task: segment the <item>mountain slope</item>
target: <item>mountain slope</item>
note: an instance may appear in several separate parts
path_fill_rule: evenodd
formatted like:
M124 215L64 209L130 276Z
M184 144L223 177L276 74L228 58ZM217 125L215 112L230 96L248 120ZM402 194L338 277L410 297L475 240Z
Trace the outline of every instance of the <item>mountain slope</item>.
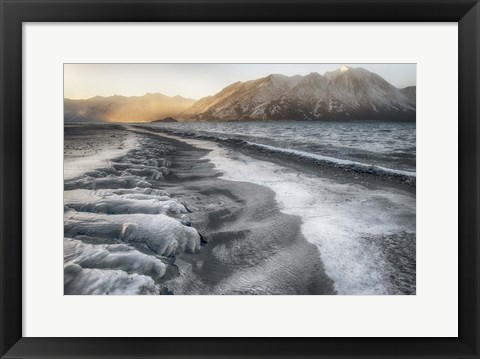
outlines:
M401 89L401 91L411 102L415 104L416 102L416 86L411 86Z
M71 121L133 122L146 121L151 121L159 118L170 117L175 117L192 105L195 101L191 99L187 99L180 96L170 97L159 93L151 94L150 93L143 96L135 96L131 97L119 96L102 97L98 96L93 98L80 100L64 99L64 121Z
M409 99L406 95L379 76L362 68L343 67L337 70L321 75L315 72L305 76L296 76L272 75L245 83L239 82L232 84L215 95L202 98L181 114L182 119L227 121L242 120L338 120L361 119L404 120L415 120L415 103Z

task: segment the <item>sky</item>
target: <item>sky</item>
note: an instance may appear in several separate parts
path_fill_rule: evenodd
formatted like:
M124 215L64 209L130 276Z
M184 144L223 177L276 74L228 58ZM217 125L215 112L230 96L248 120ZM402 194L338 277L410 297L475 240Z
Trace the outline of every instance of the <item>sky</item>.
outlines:
M196 100L209 95L213 95L225 87L235 82L252 80L272 74L281 74L289 76L298 75L306 75L312 72L323 74L327 71L332 71L344 65L352 67L362 67L381 76L393 85L399 88L416 85L416 64L353 64L345 63L343 64L64 64L64 97L74 99L90 98L96 96L110 96L114 95L133 96L139 96L149 93L161 93L168 96L174 96L178 95Z

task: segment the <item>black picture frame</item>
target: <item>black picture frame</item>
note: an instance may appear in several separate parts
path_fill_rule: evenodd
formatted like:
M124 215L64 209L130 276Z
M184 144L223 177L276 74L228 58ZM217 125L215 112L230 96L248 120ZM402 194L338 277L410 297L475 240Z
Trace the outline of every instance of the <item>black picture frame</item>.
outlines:
M0 291L0 354L2 358L96 358L107 357L132 358L155 357L170 358L249 357L253 358L342 357L384 357L479 358L479 261L479 153L480 19L480 5L478 0L269 0L251 1L225 0L121 0L117 1L99 0L0 0L1 22L1 60L0 133L1 137L0 164L0 193L1 211L0 220L1 268ZM459 203L459 338L42 338L22 337L22 22L162 22L218 21L230 22L458 22L459 66Z

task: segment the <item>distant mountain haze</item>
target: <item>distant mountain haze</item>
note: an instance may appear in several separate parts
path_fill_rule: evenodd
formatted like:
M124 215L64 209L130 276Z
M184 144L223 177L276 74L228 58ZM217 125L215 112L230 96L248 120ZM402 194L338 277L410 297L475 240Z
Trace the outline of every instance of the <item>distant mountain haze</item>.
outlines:
M180 96L171 97L158 93L150 94L150 93L143 96L137 96L129 97L119 96L101 97L99 96L88 99L77 100L67 99L64 100L64 121L76 121L83 122L88 121L99 122L135 122L152 121L160 118L175 117L192 105L196 100L184 98Z
M416 87L412 86L402 89L398 89L376 74L361 68L342 67L334 71L327 72L323 75L314 72L304 76L285 76L278 73L254 80L243 82L236 82L226 87L216 94L202 98L196 101L179 96L170 97L159 94L149 94L139 97L96 97L85 100L73 100L65 99L65 121L151 121L166 117L172 117L181 121L199 121L280 120L317 120L321 121L340 120L415 121L416 105Z

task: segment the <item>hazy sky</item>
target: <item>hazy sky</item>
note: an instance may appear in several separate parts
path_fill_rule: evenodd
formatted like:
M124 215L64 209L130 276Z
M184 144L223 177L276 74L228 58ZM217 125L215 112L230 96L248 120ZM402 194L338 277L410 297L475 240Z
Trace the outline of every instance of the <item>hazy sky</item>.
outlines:
M315 71L321 74L336 69L343 65L354 67L362 67L381 76L395 86L401 88L412 85L416 85L416 64L343 64L64 64L64 97L75 99L114 95L135 96L158 92L170 96L180 95L186 97L195 99L214 94L230 84L239 81L246 81L256 79L274 73L290 76L298 74L305 75Z

